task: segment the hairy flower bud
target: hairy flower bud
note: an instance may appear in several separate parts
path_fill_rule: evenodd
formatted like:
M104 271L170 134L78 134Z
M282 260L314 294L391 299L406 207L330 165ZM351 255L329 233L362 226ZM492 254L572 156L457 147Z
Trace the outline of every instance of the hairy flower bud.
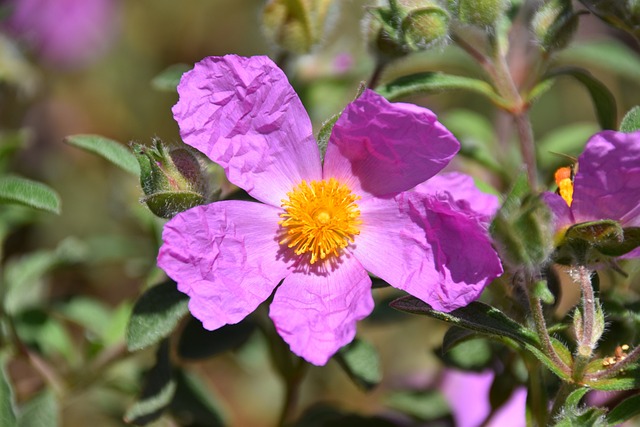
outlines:
M449 28L449 16L445 9L438 6L430 6L418 8L411 10L403 20L401 26L404 39L407 45L413 50L422 50L427 49L447 39Z
M503 15L509 6L509 0L449 0L450 10L455 11L456 18L463 23L483 28L493 27Z
M437 0L389 0L389 5L371 9L372 18L370 25L370 46L381 59L391 59L405 55L412 52L424 50L431 48L446 41L448 36L450 16Z
M531 24L533 31L538 43L544 51L551 52L565 48L570 42L574 35L578 25L578 14L573 11L570 0L553 0L544 4L535 14Z
M195 206L205 203L207 186L200 163L191 151L186 148L179 148L168 150L159 139L155 139L154 144L151 148L138 144L133 144L133 150L140 165L141 172L140 177L141 186L145 195L142 200L155 215L164 218L171 218L176 214Z
M298 54L308 53L319 41L322 35L333 0L300 0L296 1L286 0L269 0L265 6L262 16L263 31L271 41L283 50Z

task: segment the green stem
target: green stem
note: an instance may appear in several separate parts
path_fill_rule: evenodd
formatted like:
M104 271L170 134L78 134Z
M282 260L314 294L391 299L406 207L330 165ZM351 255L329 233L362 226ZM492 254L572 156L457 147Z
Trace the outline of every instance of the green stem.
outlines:
M378 59L375 66L374 70L367 84L367 88L374 89L378 84L385 68L389 62L382 59Z
M597 380L608 378L614 376L622 370L640 360L640 346L637 346L622 360L607 368L585 376L588 380L592 381Z
M281 411L277 426L281 427L285 426L286 422L290 420L295 412L299 396L299 389L309 364L302 359L298 359L297 365L292 373L290 374L286 380L285 397L284 404Z
M529 301L531 311L537 333L542 345L542 349L546 356L550 358L551 360L557 367L568 375L572 372L569 367L560 357L553 346L546 324L541 300L536 297L533 293L527 290Z

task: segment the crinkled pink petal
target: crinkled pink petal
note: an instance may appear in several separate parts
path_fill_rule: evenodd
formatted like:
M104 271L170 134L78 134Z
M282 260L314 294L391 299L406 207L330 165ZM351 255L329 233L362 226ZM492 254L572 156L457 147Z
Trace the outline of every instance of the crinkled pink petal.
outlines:
M382 199L374 198L362 201L360 205L362 222L360 233L356 238L353 253L366 269L394 286L403 290L429 304L435 309L447 312L468 304L478 298L485 286L502 273L502 266L485 230L478 222L435 198L415 193L403 193L392 199Z
M632 133L624 133L612 131L603 131L593 136L587 143L585 150L579 158L573 196L572 210L577 222L591 221L602 219L609 219L619 221L624 227L640 225L640 131Z
M193 208L177 215L164 226L163 243L158 256L158 264L178 285L178 289L190 296L189 308L192 314L203 322L205 329L213 330L225 325L239 322L270 296L273 290L287 274L287 263L281 255L281 247L277 240L279 212L277 208L257 203L241 201L223 201Z
M442 390L451 408L457 427L477 427L481 425L489 427L500 427L504 426L515 427L526 427L526 402L527 392L525 387L517 387L510 397L491 417L488 423L483 425L491 411L489 396L495 375L491 370L478 373L453 370L447 370L443 379Z
M288 276L277 290L270 308L270 315L280 335L290 345L291 351L315 365L324 365L340 348L353 340L356 332L356 322L370 314L374 305L371 293L371 280L359 262L347 253L344 253L335 265L331 266L324 274L315 267L306 271L297 271Z
M483 224L488 225L492 218L499 208L499 200L497 196L481 192L476 186L472 177L459 172L452 172L439 174L422 183L415 187L414 191L421 194L434 196L445 200L449 200L452 206L454 206L462 212L477 219Z
M575 223L571 209L563 198L557 194L549 192L544 192L541 197L548 206L553 214L554 228L556 232Z
M366 90L359 98L347 106L333 128L328 145L324 163L324 177L337 179L346 184L355 192L362 195L378 195L394 194L408 190L431 177L446 166L459 149L459 143L447 129L437 121L436 116L428 109L409 104L399 103L391 103L371 90Z
M246 58L232 55L221 57L208 57L196 64L194 69L184 74L178 87L179 101L173 108L174 119L178 122L184 142L198 149L224 168L230 181L245 190L253 197L268 204L279 206L288 193L303 180L320 180L322 175L319 150L313 137L311 122L301 102L282 71L268 57L260 56Z

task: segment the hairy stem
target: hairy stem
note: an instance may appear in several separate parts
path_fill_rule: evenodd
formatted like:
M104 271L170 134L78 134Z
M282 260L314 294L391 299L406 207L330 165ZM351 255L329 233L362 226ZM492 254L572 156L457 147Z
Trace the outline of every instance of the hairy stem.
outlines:
M585 376L589 380L598 380L608 378L614 376L624 369L640 360L640 346L637 346L622 360L607 368Z
M567 374L571 374L571 369L567 365L560 357L553 346L547 327L545 319L541 300L527 290L530 308L538 336L542 344L542 349L546 356L549 357L558 368Z

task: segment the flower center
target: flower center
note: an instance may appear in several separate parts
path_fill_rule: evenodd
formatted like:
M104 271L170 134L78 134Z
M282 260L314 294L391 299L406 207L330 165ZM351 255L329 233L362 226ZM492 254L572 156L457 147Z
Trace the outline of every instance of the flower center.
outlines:
M562 167L557 170L554 175L555 180L558 187L557 193L563 198L570 208L572 202L573 193L574 185L574 177L575 175L574 168L570 166L565 166L567 167Z
M282 219L279 223L285 230L284 238L278 243L285 244L298 255L310 254L310 264L314 264L318 259L322 260L330 255L339 256L341 250L354 240L354 236L359 234L358 226L363 222L359 220L360 212L355 201L361 198L353 194L347 186L332 178L328 180L306 182L302 181L293 191L287 193L288 200L282 200L282 206L285 212L280 215Z

